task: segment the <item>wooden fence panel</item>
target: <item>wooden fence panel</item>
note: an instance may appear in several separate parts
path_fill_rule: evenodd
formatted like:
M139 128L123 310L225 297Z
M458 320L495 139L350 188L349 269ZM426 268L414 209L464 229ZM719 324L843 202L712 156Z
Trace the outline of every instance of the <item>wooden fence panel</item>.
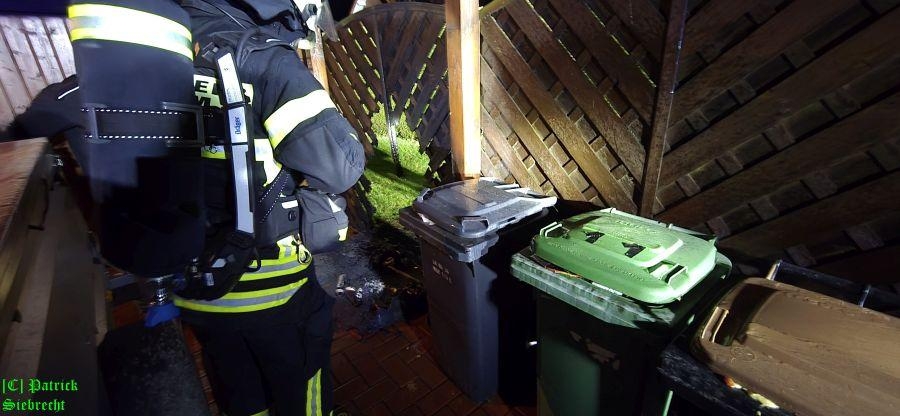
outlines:
M782 258L807 266L835 264L865 264L855 258L869 258L867 250L889 251L900 243L900 200L895 189L900 181L900 128L892 115L900 112L900 52L894 47L900 40L898 2L775 0L760 2L712 0L693 10L686 27L683 52L686 65L682 69L674 99L667 152L664 156L655 212L659 218L719 235L723 246L739 258L767 260ZM848 273L860 279L883 264Z
M54 17L16 16L0 16L0 88L0 125L6 125L11 122L15 115L25 111L33 98L46 86L74 74L74 62L64 18Z
M433 168L427 174L439 181L438 168L447 163L449 141L442 132L447 121L448 107L446 93L446 49L443 39L443 6L410 2L381 5L366 9L345 19L337 28L339 39L326 42L327 57L332 68L331 76L339 80L332 92L344 94L345 102L338 104L345 116L359 119L350 121L372 144L378 140L371 130L371 117L379 111L386 111L385 117L392 122L397 122L404 115L409 128L418 134L421 151L442 159L432 161ZM441 151L429 151L429 146L438 146ZM360 101L352 102L354 96Z
M483 171L567 199L584 200L633 212L638 207L663 220L717 234L736 258L750 262L785 258L804 265L858 265L873 252L893 252L900 243L900 200L895 191L900 159L900 128L893 115L900 112L900 27L899 0L839 0L824 2L805 0L715 0L688 2L686 22L670 20L669 2L646 0L497 0L482 11L482 89ZM440 6L417 3L393 3L365 10L341 23L341 40L329 43L332 76L341 79L333 87L344 115L364 119L353 124L367 130L375 105L392 104L392 117L403 115L420 140L421 150L432 158L430 174L437 181L451 180L443 11ZM670 48L683 32L680 55ZM660 85L674 86L674 94L658 91ZM646 170L660 169L658 183Z

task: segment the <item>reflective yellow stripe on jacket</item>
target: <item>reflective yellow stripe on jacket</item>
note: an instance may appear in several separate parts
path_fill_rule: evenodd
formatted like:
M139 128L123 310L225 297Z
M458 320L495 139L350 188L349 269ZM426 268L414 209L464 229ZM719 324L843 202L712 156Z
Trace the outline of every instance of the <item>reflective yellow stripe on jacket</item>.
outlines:
M231 292L218 299L210 301L187 299L175 297L175 304L179 307L200 312L231 313L251 312L267 309L285 304L306 282L308 278L303 278L295 282L280 286L252 291L236 292ZM289 236L279 241L280 252L278 258L263 260L258 265L255 260L249 267L254 268L259 267L257 271L244 273L239 282L256 281L298 273L304 270L310 265L312 257L303 245L297 246L293 244L293 237Z
M335 106L327 92L322 89L318 89L302 97L291 100L283 104L276 110L264 121L264 125L268 133L272 148L276 148L293 129L303 122L316 116L322 112Z
M79 4L68 7L68 15L71 20L72 28L70 35L72 42L84 39L105 40L132 43L167 50L184 56L193 61L191 33L187 27L167 18L142 11L116 6L100 4Z

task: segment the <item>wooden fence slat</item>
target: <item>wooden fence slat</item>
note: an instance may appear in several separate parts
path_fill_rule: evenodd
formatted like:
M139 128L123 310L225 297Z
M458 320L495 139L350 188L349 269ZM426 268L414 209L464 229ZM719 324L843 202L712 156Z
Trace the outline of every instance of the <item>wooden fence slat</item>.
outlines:
M569 121L556 104L554 99L540 84L528 65L493 18L483 20L482 32L486 42L497 55L547 123L585 174L588 179L610 205L628 212L636 212L636 206L634 202L590 148L579 130ZM542 26L531 30L543 30Z
M0 91L0 110L0 125L5 126L12 122L16 114L14 113L12 105L9 100L5 92Z
M715 61L678 90L678 96L672 110L672 121L678 121L731 86L736 81L742 79L767 62L813 30L858 2L854 0L833 0L824 2L820 0L798 0L772 18L746 38Z
M339 67L330 49L326 48L325 53L325 63L326 71L330 80L329 85L330 92L345 118L347 118L359 135L359 140L363 145L367 156L374 155L374 149L371 144L377 140L371 130L371 123L368 116L364 113L359 115L356 108L349 103L353 102L358 105L358 101L352 96L348 98L344 92L347 81L343 71L337 72L334 69ZM368 121L368 127L364 126L362 120ZM365 110L360 107L361 112Z
M729 25L759 4L758 0L727 0L725 1L710 1L692 16L687 23L685 34L685 40L682 53L687 56L697 53L699 49L712 42L717 35Z
M439 127L448 121L449 109L449 94L445 83L440 91L436 94L430 105L427 114L431 115L428 121L428 125L423 131L423 136L419 139L428 142L433 140L438 132ZM449 147L449 140L446 147Z
M687 10L687 0L671 0L669 18L664 50L663 60L660 71L660 80L657 91L657 99L653 117L646 163L642 181L644 185L641 195L639 214L645 216L652 216L655 206L662 160L667 138L667 131L671 120L670 113L674 95L681 54L681 47L684 37L684 29Z
M559 193L564 199L581 201L585 200L584 196L557 162L531 124L519 109L488 65L482 57L481 69L482 73L482 86L486 100L493 103L499 108L504 117L519 137L522 143L536 160L542 161L541 168Z
M341 66L332 50L328 49L325 53L328 58L326 61L326 69L330 72L333 83L343 94L347 100L347 103L355 115L358 119L367 118L367 113L355 91L351 81L346 78L355 71L349 71Z
M788 78L681 146L668 153L665 158L660 184L669 184L760 132L782 117L866 73L879 64L898 54L896 46L900 40L900 9L895 9L862 31L796 72Z
M356 121L362 129L359 133L364 135L371 130L371 121L368 114L362 104L354 93L353 88L344 75L347 71L342 71L338 65L331 50L327 50L330 59L326 59L326 67L331 74L331 78L334 82L338 89L342 91L346 100L345 102L352 111Z
M483 141L480 151L480 162L481 170L479 173L479 177L488 177L497 178L501 180L505 180L507 176L500 174L500 168L492 161L488 151L493 151L493 149L489 143ZM500 165L502 168L502 163Z
M437 172L439 167L444 163L448 156L450 156L450 149L441 147L434 147L430 148L432 152L430 155L429 169L433 172Z
M482 105L482 122L483 136L491 146L502 162L512 175L519 185L536 190L540 190L540 185L530 173L509 144L503 134L496 125L492 117Z
M408 48L412 53L403 59L408 63L409 67L406 76L399 86L399 90L397 95L399 99L398 107L404 106L407 100L409 100L413 89L416 85L420 85L419 71L423 66L428 64L426 54L434 44L426 40L432 38L429 34L437 34L437 32L444 23L436 18L431 18L425 14L422 18L428 21L424 29L413 41L415 47ZM397 111L405 110L405 108L398 108Z
M363 33L362 27L365 26L370 34L373 32L366 20L354 21L357 27L347 26L353 30L353 37L345 30L339 30L338 34L350 59L366 80L370 80L368 87L372 88L377 93L375 99L366 103L371 113L378 112L378 105L375 100L380 101L384 95L383 85L380 81L382 75L378 69L372 66L377 64L377 59L378 49L371 43L371 39ZM361 46L357 47L354 40L358 41ZM370 56L369 61L366 60L366 56Z
M31 99L23 78L10 50L9 50L5 41L0 41L0 83L3 87L4 94L9 102L12 112L9 114L4 114L5 122L11 122L14 116L25 111L30 103Z
M364 148L365 153L367 157L371 157L374 153L372 133L370 129L368 130L363 127L358 116L354 112L343 92L338 88L333 88L331 91L331 96L335 99L336 103L344 116L350 123L353 128L357 130L358 138ZM334 79L332 71L328 70L326 71L333 76L329 78Z
M819 201L813 204L722 240L720 246L737 250L741 253L755 257L761 257L785 248L801 244L816 243L840 230L876 219L889 212L896 212L900 207L900 203L895 196L900 194L900 170L856 187L850 190Z
M340 49L343 46L338 42L331 42L326 49L335 62L341 69L340 73L345 74L349 79L351 88L356 90L362 100L370 111L358 115L363 116L364 114L367 118L372 109L378 107L373 98L368 92L368 82L361 77L361 71L354 68L353 64L347 54L342 53ZM350 95L347 98L349 99L354 96ZM356 47L351 45L350 47Z
M644 46L654 59L658 61L662 55L663 41L666 24L666 19L654 5L647 0L630 0L626 1L612 0L605 3L612 9L629 30Z
M384 85L381 78L383 75L379 67L378 61L380 52L376 44L376 36L378 28L373 22L377 22L377 16L373 15L366 19L355 21L357 28L354 28L354 37L350 38L345 35L342 39L356 39L360 44L360 48L346 40L344 42L351 59L364 74L364 78L370 81L368 86L376 92L376 100L380 103L385 96ZM361 31L364 27L368 33L367 36Z
M54 52L52 44L41 20L37 17L22 17L21 20L24 30L31 45L36 59L47 83L55 83L60 81L64 78L58 62Z
M338 34L349 58L348 60L340 50L332 52L346 71L353 71L354 66L358 72L364 73L366 79L373 80L377 80L372 69L363 57L363 53L356 45L346 30L339 30ZM367 114L372 114L378 112L379 104L367 93L363 93L359 96L368 109ZM363 91L368 87L372 87L375 91L381 90L381 86L376 82L363 82L352 87L357 88Z
M872 146L900 134L900 124L894 119L900 111L900 92L848 117L831 127L763 161L661 213L660 218L664 221L689 225L698 224L732 210L740 205L759 198L841 160L859 153Z
M53 48L58 59L65 78L76 73L74 62L74 57L64 18L52 17L44 17L43 21L47 29Z
M551 67L582 110L599 130L603 137L622 161L637 183L641 183L645 153L642 146L632 133L627 130L621 118L615 115L603 98L586 79L582 71L550 33L540 29L540 21L536 11L522 2L512 2L506 9L517 23L522 27L531 27L536 29L523 31L534 44L546 61L552 63Z
M36 96L47 84L36 61L27 38L22 27L20 18L9 16L0 16L0 26L7 41L14 60L24 82L29 94L29 98Z
M408 80L410 73L416 73L413 76L417 75L417 69L410 68L417 63L420 66L425 57L418 53L421 48L421 38L427 33L426 26L427 16L421 13L411 13L402 37L399 40L394 54L390 56L390 61L385 70L388 74L388 84L392 90L399 91L408 84L414 84L414 83L403 82ZM398 93L398 100L404 97Z
M365 51L374 64L381 75L387 94L395 90L395 84L397 76L392 72L386 59L395 55L399 49L398 47L396 37L405 31L405 23L410 13L404 10L399 10L393 13L378 15L378 24L377 29L373 34L377 50L372 52Z
M640 71L636 62L629 56L625 54L620 46L614 42L610 33L594 16L588 8L580 0L550 0L556 9L566 11L560 14L607 75L622 93L628 98L629 102L646 122L650 121L653 104L653 98L654 89L651 83ZM526 35L532 31L525 31ZM521 4L519 1L512 4Z
M446 43L443 39L439 39L436 48L423 76L419 83L420 88L417 93L416 105L411 109L411 114L421 114L427 104L432 100L430 96L440 82L446 83L446 67L440 63L446 62L446 51L447 53Z

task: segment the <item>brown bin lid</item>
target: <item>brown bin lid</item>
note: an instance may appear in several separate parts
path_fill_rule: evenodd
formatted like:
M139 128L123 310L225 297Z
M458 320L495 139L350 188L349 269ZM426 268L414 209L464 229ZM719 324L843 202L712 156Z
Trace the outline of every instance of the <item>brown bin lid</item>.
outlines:
M719 302L697 335L694 353L716 372L730 377L749 390L763 395L787 409L800 414L841 415L900 415L900 319L794 286L759 278L751 278L736 286Z

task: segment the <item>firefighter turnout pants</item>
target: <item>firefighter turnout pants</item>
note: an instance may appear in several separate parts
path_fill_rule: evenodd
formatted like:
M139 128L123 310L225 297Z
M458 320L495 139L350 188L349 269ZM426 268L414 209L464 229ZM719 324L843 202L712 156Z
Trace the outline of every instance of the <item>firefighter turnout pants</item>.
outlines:
M254 327L235 329L219 326L195 326L194 329L203 348L207 369L216 399L220 407L227 416L271 415L276 416L329 415L333 407L333 388L329 374L330 350L333 332L332 311L334 300L319 286L311 267L303 272L309 279L306 287L294 296L303 296L299 314L293 323L260 323Z

